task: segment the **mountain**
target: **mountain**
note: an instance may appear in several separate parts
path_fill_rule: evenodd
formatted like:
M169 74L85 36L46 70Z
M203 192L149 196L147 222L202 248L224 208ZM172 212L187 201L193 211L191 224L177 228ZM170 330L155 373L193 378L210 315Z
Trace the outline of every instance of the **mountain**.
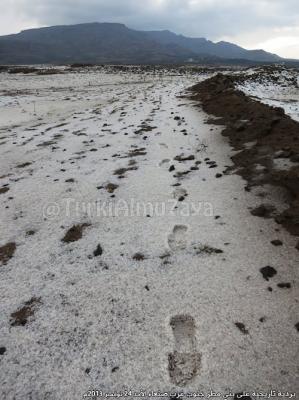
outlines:
M160 62L167 63L182 62L190 56L190 51L175 44L165 45L157 42L144 33L132 30L121 24L96 23L67 26L57 26L23 31L19 34L4 36L0 37L0 63L5 64L70 63L84 62L85 63L142 63L147 62L151 63Z
M252 61L269 62L277 62L282 61L282 58L274 54L268 53L263 50L247 50L237 45L227 42L222 41L215 43L204 38L191 38L176 34L167 30L162 31L151 31L147 32L149 37L164 45L171 44L176 44L189 50L198 55L208 55L228 59L240 59Z
M141 64L149 64L160 63L167 64L182 63L190 61L209 63L222 63L224 59L233 60L276 62L283 60L279 57L261 50L249 51L230 43L223 42L215 43L203 38L190 38L167 31L140 31L129 29L124 24L110 23L89 23L65 26L57 26L26 30L19 33L0 37L0 64L49 64L89 63L97 64L104 63Z

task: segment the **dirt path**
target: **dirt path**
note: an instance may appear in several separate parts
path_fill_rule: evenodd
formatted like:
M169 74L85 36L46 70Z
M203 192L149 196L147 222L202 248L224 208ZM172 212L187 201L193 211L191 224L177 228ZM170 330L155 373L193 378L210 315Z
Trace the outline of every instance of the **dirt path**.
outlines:
M298 251L294 248L296 240L272 221L251 216L250 209L261 204L256 192L245 192L246 182L239 176L224 173L231 164L231 149L221 135L221 127L204 123L209 118L190 101L178 96L195 81L186 77L131 86L130 94L116 87L110 103L83 111L57 123L12 130L1 148L1 187L10 189L1 194L1 281L0 360L3 366L0 375L2 397L6 399L80 399L89 388L109 392L127 389L153 391L214 391L218 392L267 391L273 389L292 392L299 390L297 378L298 304ZM284 206L280 192L271 192L271 200L279 207ZM280 240L283 245L277 246L270 242Z

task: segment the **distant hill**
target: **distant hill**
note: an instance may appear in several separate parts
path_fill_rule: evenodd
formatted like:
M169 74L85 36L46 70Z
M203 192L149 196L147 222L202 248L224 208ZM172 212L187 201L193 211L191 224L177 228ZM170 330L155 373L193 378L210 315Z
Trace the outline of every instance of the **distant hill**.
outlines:
M190 38L167 31L152 31L148 32L129 29L124 24L108 23L89 23L75 25L50 27L26 30L19 33L0 37L0 64L59 64L82 63L101 64L105 63L126 64L152 64L156 63L169 64L191 62L218 63L229 62L236 63L238 59L242 62L278 62L284 60L276 55L268 53L262 50L246 50L236 45L225 42L214 43L204 38Z

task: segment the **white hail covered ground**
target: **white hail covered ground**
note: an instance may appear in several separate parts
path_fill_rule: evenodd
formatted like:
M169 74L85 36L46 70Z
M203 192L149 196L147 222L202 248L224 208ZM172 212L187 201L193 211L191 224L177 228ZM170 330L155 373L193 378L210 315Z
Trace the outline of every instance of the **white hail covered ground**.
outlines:
M298 392L298 333L295 328L298 318L298 251L294 247L297 241L273 221L252 216L249 209L260 204L263 190L249 193L244 190L246 183L237 175L222 174L231 163L231 149L221 134L221 128L206 124L207 117L197 105L179 95L204 76L161 76L87 72L43 77L0 74L0 146L1 186L8 185L10 191L0 194L0 246L15 241L16 250L12 258L0 268L0 346L6 349L0 357L0 398L7 400L80 399L90 388L109 393L127 389L166 392L177 391L228 392L280 390ZM168 371L172 355L182 354L192 367L184 388L180 386L180 377ZM25 326L13 326L12 314L33 298L39 299ZM61 242L68 228L81 223L90 224L84 230L82 239L72 243ZM262 200L285 208L283 195L273 190L273 196ZM278 274L266 282L259 270L271 265ZM290 282L292 289L279 289L277 283ZM118 185L113 194L105 189L108 183ZM284 246L274 247L270 242L275 239L281 240ZM100 243L102 255L93 255ZM174 160L177 156L190 159L185 161Z

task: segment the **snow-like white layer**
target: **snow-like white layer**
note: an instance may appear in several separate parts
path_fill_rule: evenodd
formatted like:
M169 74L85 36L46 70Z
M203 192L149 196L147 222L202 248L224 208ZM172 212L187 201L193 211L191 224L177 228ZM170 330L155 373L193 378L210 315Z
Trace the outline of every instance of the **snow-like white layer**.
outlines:
M238 88L248 95L256 98L266 104L278 107L282 107L287 115L291 116L294 120L299 121L299 70L283 70L280 72L275 72L271 74L271 79L268 78L266 73L261 79L261 75L257 81L249 79L245 83L238 85ZM258 69L253 69L246 72L249 77L257 73ZM273 82L273 77L278 80L274 81ZM297 81L297 86L293 83ZM260 72L262 76L264 72Z
M37 101L36 115L25 109L23 123L9 123L8 115L19 115L14 105L0 107L2 122L0 145L1 187L7 183L11 190L0 195L1 245L15 240L17 246L15 256L5 265L0 267L0 345L7 349L0 357L0 397L6 400L80 399L89 388L110 392L124 389L169 391L178 389L171 383L168 372L168 354L175 351L175 342L170 324L171 317L182 314L192 316L196 324L196 351L201 354L201 365L198 375L183 390L227 392L280 390L298 391L297 332L294 325L298 322L298 250L293 249L297 241L272 221L253 217L248 210L264 201L282 207L281 191L262 199L244 190L245 182L237 175L216 176L230 165L230 148L221 134L221 128L205 124L207 117L194 103L177 96L201 77L151 77L81 74L50 77L5 77L0 74L1 88L39 91L44 105L38 104L40 97L32 93L26 98L12 96L24 107ZM26 326L10 326L11 315L34 296L41 299ZM65 244L60 240L73 224L91 223L77 243ZM277 275L268 282L263 279L259 269L268 265L277 269ZM123 180L114 175L115 170L128 167L132 159L138 169L125 172ZM108 182L119 185L114 198L103 188ZM204 246L222 249L224 254L199 253ZM195 160L180 162L173 159L180 154L195 156ZM149 203L155 207L138 216L137 207ZM126 154L135 149L144 149L145 154L128 158ZM243 323L248 331L246 336L235 326L236 321ZM144 121L153 129L136 134ZM292 289L278 289L277 283L290 282ZM103 248L103 256L92 256L99 243ZM274 239L283 240L283 247L275 247L269 242ZM218 162L216 168L209 168L205 158ZM135 253L143 253L144 261L132 260ZM191 171L180 179L173 177L178 172ZM174 205L174 198L186 195L185 200ZM107 205L97 213L94 203ZM37 231L32 237L25 234L30 230ZM32 164L23 168L16 167L27 162ZM65 95L73 99L70 107ZM173 164L176 170L168 172Z

